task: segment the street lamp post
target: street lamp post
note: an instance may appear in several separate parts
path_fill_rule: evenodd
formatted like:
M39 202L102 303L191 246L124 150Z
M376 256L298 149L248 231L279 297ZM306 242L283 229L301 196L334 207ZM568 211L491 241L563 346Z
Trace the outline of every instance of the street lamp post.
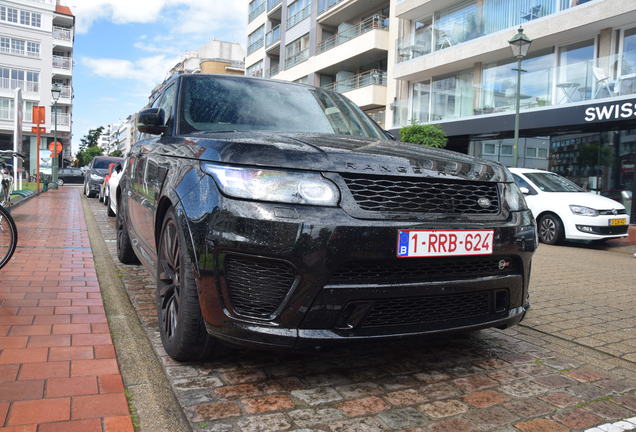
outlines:
M509 42L514 56L518 61L517 65L516 100L516 107L514 133L513 156L513 167L517 167L518 163L519 135L520 109L521 74L522 70L522 60L526 57L532 41L523 33L523 29L521 26L518 31Z
M54 139L53 146L52 169L52 181L56 188L57 187L58 181L58 166L57 139L57 103L61 94L61 87L56 83L52 85L51 93L53 101L54 121Z

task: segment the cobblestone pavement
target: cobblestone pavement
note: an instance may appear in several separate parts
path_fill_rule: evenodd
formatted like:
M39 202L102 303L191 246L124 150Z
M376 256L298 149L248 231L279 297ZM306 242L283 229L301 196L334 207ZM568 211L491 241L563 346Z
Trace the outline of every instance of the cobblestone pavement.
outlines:
M404 432L521 431L528 432L582 430L636 416L636 364L596 350L520 326L503 331L488 330L451 338L432 339L424 342L358 346L309 355L237 351L210 363L180 364L173 361L163 351L157 330L154 306L154 282L141 267L117 264L131 299L161 360L175 393L195 431L240 431L351 432L398 431ZM113 220L106 217L104 207L91 199L92 208L115 261L115 237ZM546 265L563 251L542 246L533 272L539 280L545 267L554 271L559 268ZM535 308L546 307L545 295L535 287ZM604 252L590 251L587 260L604 259ZM564 255L560 260L569 263Z
M562 246L552 246L542 245L533 262L533 272L531 282L531 309L523 324L538 330L597 349L636 363L636 259L629 254L611 253L574 245Z

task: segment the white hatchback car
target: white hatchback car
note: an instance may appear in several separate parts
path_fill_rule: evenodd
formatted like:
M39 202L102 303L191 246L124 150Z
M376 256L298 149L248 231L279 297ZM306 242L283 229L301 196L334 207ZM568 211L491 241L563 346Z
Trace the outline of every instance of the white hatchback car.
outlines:
M629 220L625 207L617 201L586 191L567 179L559 175L548 171L520 168L510 168L515 180L525 196L526 202L537 222L539 239L546 244L555 244L564 239L571 240L604 240L623 237L627 236Z

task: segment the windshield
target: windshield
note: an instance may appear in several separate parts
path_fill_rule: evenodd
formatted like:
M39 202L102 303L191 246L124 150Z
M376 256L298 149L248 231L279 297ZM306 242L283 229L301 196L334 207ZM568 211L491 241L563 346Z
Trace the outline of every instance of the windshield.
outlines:
M96 159L94 163L93 168L96 169L108 169L110 164L113 163L117 164L117 163L121 162L121 159Z
M543 192L586 192L584 190L569 180L554 173L523 173L529 179Z
M185 134L201 131L216 132L239 131L267 131L301 133L318 133L344 135L382 139L386 138L381 129L356 106L340 95L317 88L257 79L240 79L221 77L204 77L189 77L183 80L183 97L180 133Z

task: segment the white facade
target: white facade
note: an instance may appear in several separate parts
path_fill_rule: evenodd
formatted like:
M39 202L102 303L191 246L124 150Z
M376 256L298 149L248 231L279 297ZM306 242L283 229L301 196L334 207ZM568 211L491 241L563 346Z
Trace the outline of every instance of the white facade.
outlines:
M0 0L0 149L12 149L14 124L12 108L14 103L12 99L15 88L21 88L24 101L24 115L22 153L29 155L27 164L31 173L35 172L36 152L35 137L31 130L33 126L31 116L32 106L37 105L46 107L46 132L41 144L41 156L49 154L47 140L53 139L54 119L52 112L53 101L51 93L52 83L57 83L61 88L61 94L57 104L57 139L64 145L63 158L71 160L72 69L73 65L72 58L74 34L74 19L69 9L59 5L53 0Z

